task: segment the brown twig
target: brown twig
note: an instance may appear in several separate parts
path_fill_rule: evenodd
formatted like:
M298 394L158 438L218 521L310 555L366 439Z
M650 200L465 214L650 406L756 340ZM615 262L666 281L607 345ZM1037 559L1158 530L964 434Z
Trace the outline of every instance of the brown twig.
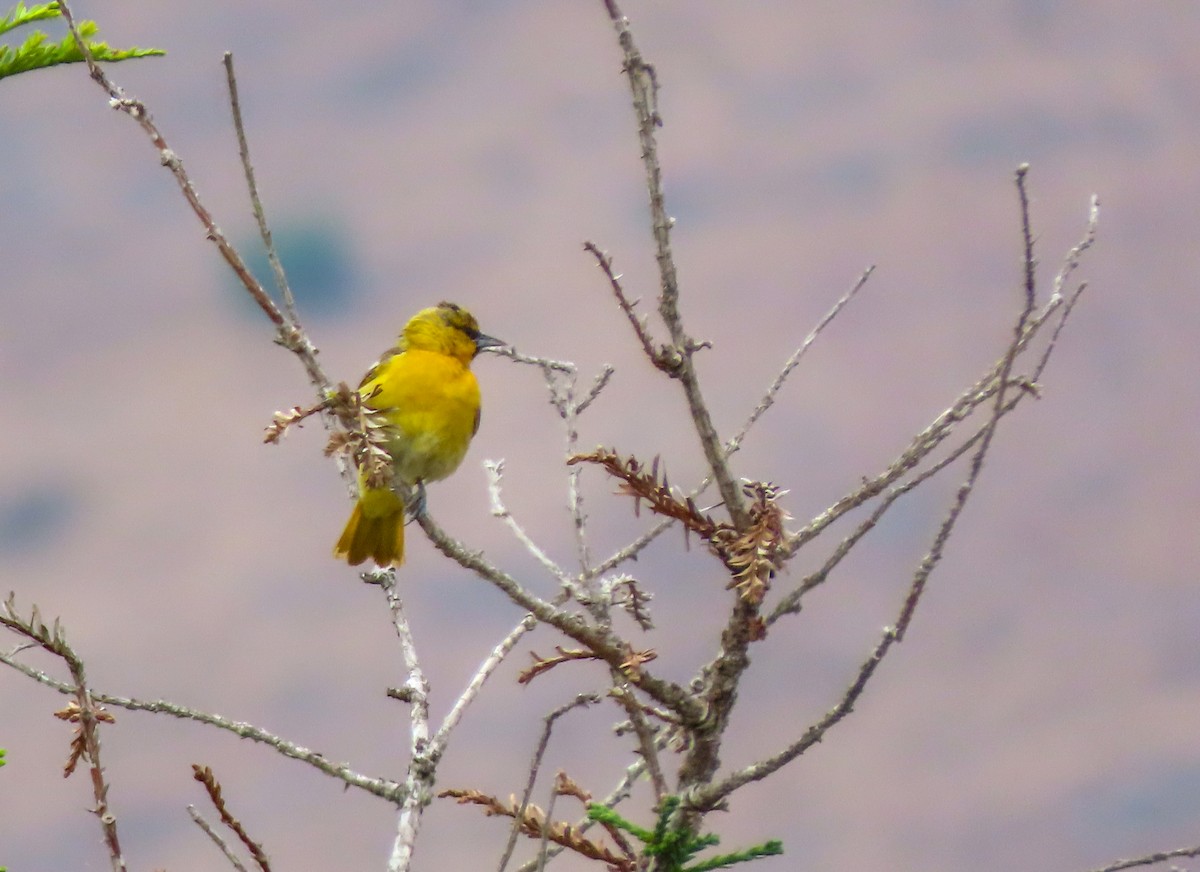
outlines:
M542 657L535 652L530 652L533 661L532 665L519 673L517 682L522 685L530 683L536 677L563 663L574 660L596 660L600 659L594 652L583 649L565 649L560 646L555 646L556 655L549 657Z
M71 683L62 687L75 698L54 716L76 725L71 742L68 760L64 767L64 777L71 775L81 760L88 764L95 806L91 810L100 823L113 872L125 872L126 866L118 835L116 818L109 805L108 798L109 788L101 761L101 747L98 727L100 723L112 723L114 719L100 704L88 686L83 661L67 642L64 630L57 619L49 627L42 619L36 605L27 619L18 614L15 603L15 594L10 593L0 610L0 626L4 626L64 661L71 676Z
M203 785L223 824L236 834L238 838L251 855L261 872L270 872L269 860L258 843L251 839L241 822L233 816L224 802L221 786L210 767L192 764L194 779Z
M635 44L628 22L614 0L602 0L615 29L624 58L623 70L630 84L642 160L644 166L660 280L659 313L670 335L670 345L661 352L670 366L669 373L680 382L689 406L689 410L707 462L735 528L742 531L747 521L746 511L735 478L730 469L724 445L715 428L692 362L694 353L707 345L695 341L685 330L679 308L679 287L670 238L674 221L666 211L655 131L663 123L658 108L658 81L653 66L646 62Z
M513 817L517 833L540 840L545 836L557 845L591 859L609 863L614 872L634 872L635 863L601 843L584 838L580 828L564 822L550 821L542 810L534 805L528 803L521 812L514 796L507 804L494 797L475 790L463 789L447 789L437 794L441 798L453 798L460 804L480 805L487 816Z
M190 207L203 226L206 238L212 242L255 302L276 328L277 342L298 356L310 380L322 396L329 390L330 382L317 360L316 350L296 320L286 317L251 272L238 252L225 236L202 201L178 154L170 147L143 102L129 96L112 81L96 61L79 32L68 0L60 0L58 6L84 58L91 78L108 94L110 107L124 113L137 122L158 152L161 164L171 172Z
M628 298L620 281L622 277L615 273L611 258L594 243L590 241L584 243L583 248L594 257L607 278L620 309L626 316L647 357L655 367L670 375L674 375L681 365L682 358L670 345L656 345L649 334L646 316L637 316L635 309L639 302Z

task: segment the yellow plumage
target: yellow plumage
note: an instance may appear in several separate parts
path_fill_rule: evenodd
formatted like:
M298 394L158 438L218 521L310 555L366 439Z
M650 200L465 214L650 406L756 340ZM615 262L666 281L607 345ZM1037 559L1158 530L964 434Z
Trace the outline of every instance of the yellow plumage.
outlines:
M458 468L479 425L481 400L478 383L469 365L480 349L504 344L480 332L474 316L455 304L445 302L419 312L407 323L396 346L368 371L358 389L365 409L382 415L394 433L387 444L397 486L413 486L445 478ZM334 554L355 566L370 558L381 566L401 565L404 557L405 502L397 487L370 487L360 473L358 499L347 524L334 549Z

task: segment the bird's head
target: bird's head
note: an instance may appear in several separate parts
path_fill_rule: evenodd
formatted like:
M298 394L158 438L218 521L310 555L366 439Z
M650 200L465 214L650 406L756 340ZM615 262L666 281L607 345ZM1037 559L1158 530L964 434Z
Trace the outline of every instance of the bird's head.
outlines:
M504 346L505 342L480 332L476 319L465 308L449 302L441 302L437 306L424 309L411 318L405 327L401 339L401 347L405 349L417 349L433 351L454 357L467 364L484 348Z

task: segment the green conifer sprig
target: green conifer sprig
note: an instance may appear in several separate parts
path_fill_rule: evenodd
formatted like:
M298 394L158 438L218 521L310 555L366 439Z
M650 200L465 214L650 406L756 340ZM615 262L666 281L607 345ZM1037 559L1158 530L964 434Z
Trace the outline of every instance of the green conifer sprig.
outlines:
M647 830L625 819L608 807L593 803L588 806L588 816L599 823L625 831L643 843L643 855L663 858L667 872L708 872L766 856L779 855L784 852L781 840L772 840L760 845L700 861L694 865L684 865L700 851L719 844L719 838L712 834L693 834L686 830L671 827L671 819L680 802L679 797L669 796L662 800L654 831Z
M82 62L84 58L73 36L69 33L56 43L45 32L35 31L17 48L0 44L0 79L34 70L61 64ZM95 21L83 20L78 23L78 30L96 61L114 62L136 58L165 55L163 50L134 47L126 49L114 49L94 38L99 30ZM32 22L58 17L62 14L56 2L26 7L23 2L19 2L0 22L0 35Z

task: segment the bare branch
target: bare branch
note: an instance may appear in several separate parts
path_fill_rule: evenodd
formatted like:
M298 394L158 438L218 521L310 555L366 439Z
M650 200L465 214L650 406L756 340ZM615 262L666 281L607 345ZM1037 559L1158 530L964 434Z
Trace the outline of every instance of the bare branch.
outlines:
M718 782L696 785L687 796L688 805L700 810L710 809L739 787L766 777L803 753L850 713L877 668L894 644L902 641L914 615L932 571L940 561L946 545L975 487L998 425L1006 410L1006 393L1013 364L1026 339L1028 322L1033 315L1036 303L1036 285L1031 237L1028 231L1028 201L1024 184L1027 167L1023 166L1016 175L1022 218L1024 249L1024 304L1015 322L1012 339L999 367L995 397L989 420L982 430L971 460L969 471L936 534L933 543L914 573L907 593L894 626L886 628L880 641L860 668L858 675L836 706L817 723L809 727L798 740L771 757L751 765Z
M503 461L488 460L483 463L487 474L492 516L502 520L517 539L540 564L565 587L574 587L573 579L546 554L530 537L504 504L501 495L501 481L503 474Z
M222 837L193 805L188 805L187 810L191 818L214 843L237 872L247 872L246 868Z
M645 61L636 46L628 22L614 0L604 0L604 4L616 31L624 57L624 72L629 80L649 198L652 228L660 277L659 313L670 334L672 344L663 350L672 376L681 382L701 446L735 528L742 531L748 520L744 504L735 477L730 470L723 442L717 433L702 393L692 360L694 353L704 346L686 334L678 306L679 291L675 264L670 244L670 234L674 221L666 212L655 132L662 120L658 112L658 80L653 67Z
M64 768L64 777L71 775L80 759L88 764L95 806L91 810L99 821L112 869L116 872L126 872L126 864L120 844L116 818L109 805L108 798L109 787L101 760L101 746L98 727L100 723L111 723L115 720L99 703L98 695L92 692L87 682L83 660L68 643L63 628L57 619L49 626L43 621L36 606L32 608L30 618L23 618L16 610L15 595L10 593L0 608L0 626L4 626L63 661L71 674L72 684L61 684L64 693L74 696L72 703L54 715L76 725L68 761ZM7 663L14 655L0 655L0 659Z
M305 763L354 787L359 788L393 802L398 802L402 786L391 780L366 776L354 771L347 765L332 762L319 753L275 735L252 724L230 720L226 718L163 700L147 701L93 691L90 696L96 702L129 710L162 714L206 724L232 733L242 738L264 744L285 756ZM63 694L74 694L73 686L19 661L13 655L0 653L0 662Z
M1118 860L1108 865L1091 870L1091 872L1119 872L1123 870L1154 865L1171 859L1196 857L1200 856L1200 846L1158 852L1139 858Z
M158 152L161 164L171 172L190 207L203 226L206 238L212 241L252 298L276 328L276 342L299 357L311 382L323 397L331 383L318 362L315 348L297 322L286 318L251 272L240 255L217 225L213 216L204 205L179 156L168 144L152 118L146 106L139 100L128 97L122 89L113 82L96 62L86 42L80 35L68 2L62 0L58 6L84 58L91 77L109 96L109 105L137 122Z
M526 615L493 650L486 660L482 663L452 708L431 740L431 747L436 754L444 752L449 735L461 720L466 708L477 696L483 685L512 650L520 639L537 625L534 615Z
M294 298L274 244L258 189L242 117L232 52L226 51L223 56L232 115L247 187L263 244L279 291L283 300L288 320L299 329L299 319Z
M679 355L669 346L656 347L648 331L646 316L639 316L634 311L639 302L628 298L620 281L622 276L615 273L610 257L591 241L584 243L583 249L592 254L601 270L605 273L620 309L626 316L649 361L657 368L672 375L680 365Z
M556 605L531 594L514 578L491 564L443 531L427 511L417 517L417 521L436 548L463 567L477 574L497 587L515 603L542 622L550 625L599 654L608 665L621 669L626 667L631 646L608 629L589 624L581 615L566 612ZM703 706L682 687L651 675L644 670L637 670L628 676L631 682L654 699L678 714L684 723L694 723L703 717Z
M555 722L561 717L574 709L598 703L602 700L602 696L594 693L579 694L573 700L558 707L545 718L543 730L531 760L530 769L525 790L519 805L513 814L514 824L509 840L503 853L498 868L500 872L504 872L515 848L526 813L541 763L548 745Z
M797 367L802 358L823 330L865 285L876 268L873 264L865 270L853 286L836 302L788 359L752 413L737 433L726 442L725 450L727 456L738 451L744 438L757 421L774 403L776 397L793 370Z
M639 754L646 764L654 790L656 803L660 802L670 791L663 773L657 751L657 741L658 730L650 726L645 717L642 706L635 696L622 682L611 689L610 693L625 710L629 717L631 725L638 741ZM614 672L614 680L621 677Z
M409 869L424 810L430 802L442 748L430 746L429 685L420 664L415 643L396 583L394 570L390 568L363 574L366 580L379 584L385 593L398 639L407 676L404 686L410 709L410 756L396 828L396 835L388 864L388 872L405 872Z

